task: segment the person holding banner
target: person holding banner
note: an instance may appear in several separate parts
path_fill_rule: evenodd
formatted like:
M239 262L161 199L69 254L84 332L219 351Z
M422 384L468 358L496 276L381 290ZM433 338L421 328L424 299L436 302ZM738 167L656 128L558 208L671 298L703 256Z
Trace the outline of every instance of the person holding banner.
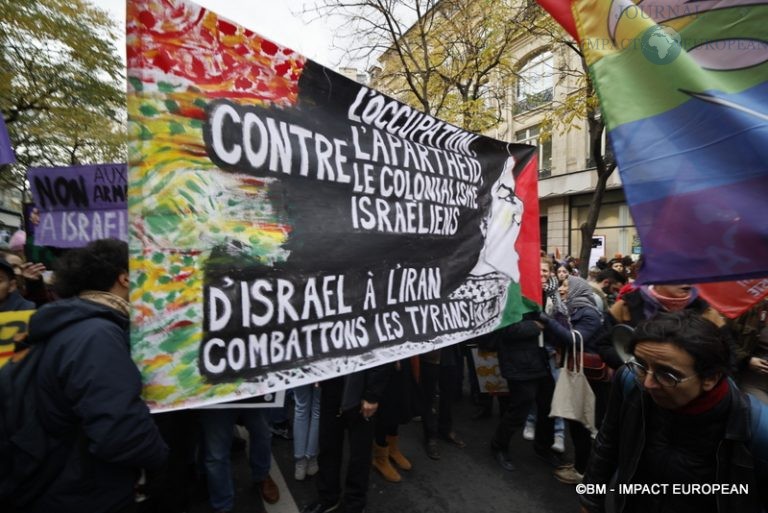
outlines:
M411 363L409 359L405 359L387 365L393 366L392 375L383 397L375 420L373 454L373 466L385 480L392 482L401 482L401 476L397 469L408 471L412 469L412 463L400 452L399 435L399 425L408 423L411 419L415 410L420 410L417 406L417 384L411 370Z
M300 482L308 476L314 476L319 470L317 459L319 430L320 408L320 387L316 384L307 384L294 388L293 393L295 401L293 423L294 471L294 478Z
M503 470L512 471L516 468L507 451L512 435L524 425L524 438L534 441L534 450L539 457L554 466L561 466L564 462L553 452L564 452L564 422L562 418L554 419L549 416L556 375L554 371L554 349L548 344L540 344L544 327L535 314L526 314L522 320L503 329L498 332L499 347L498 351L501 374L507 379L510 395L490 447L496 460ZM552 273L552 261L542 256L540 263L540 277L542 285L544 311L551 316L558 316L567 323L567 310L557 294L557 280Z
M374 433L374 425L371 421L376 412L390 380L392 365L383 365L321 382L321 393L319 443L320 451L318 459L319 469L317 476L318 500L302 509L302 513L324 513L337 510L342 502L342 495L345 513L361 513L365 510L372 456L371 450ZM348 433L349 457L345 486L342 494L341 480L343 445L346 433Z
M438 437L459 448L467 446L454 430L452 409L456 394L456 386L459 363L463 360L457 344L423 354L419 356L420 368L420 385L425 452L430 459L438 461L441 457L437 441ZM437 399L437 412L431 407Z
M564 463L551 449L554 441L554 419L549 416L555 383L550 368L548 351L538 342L545 326L538 320L538 311L524 315L522 320L504 328L498 333L499 341L499 364L502 376L507 380L510 396L506 410L503 412L491 444L492 453L497 463L506 471L514 471L516 467L507 454L510 441L515 432L524 426L529 411L532 405L537 405L537 420L535 430L534 450L538 456L554 467L558 467Z
M128 248L126 242L110 239L93 241L83 248L72 250L59 261L55 274L55 288L60 300L47 304L30 318L28 341L30 345L43 344L36 380L38 391L37 410L39 420L50 438L39 442L48 446L44 475L52 475L51 481L33 483L40 490L22 510L34 513L119 513L135 511L134 493L141 469L160 468L166 461L168 450L141 396L141 376L130 356L128 331L130 306L129 297Z
M253 486L256 493L255 502L252 506L257 513L265 512L262 499L268 503L273 504L279 501L279 489L269 474L271 465L271 434L268 421L268 412L264 409L245 409L223 408L221 409L201 409L199 415L204 441L204 463L208 485L210 506L217 512L230 512L234 506L235 492L233 484L231 457L231 449L235 424L240 419L249 433L249 461Z

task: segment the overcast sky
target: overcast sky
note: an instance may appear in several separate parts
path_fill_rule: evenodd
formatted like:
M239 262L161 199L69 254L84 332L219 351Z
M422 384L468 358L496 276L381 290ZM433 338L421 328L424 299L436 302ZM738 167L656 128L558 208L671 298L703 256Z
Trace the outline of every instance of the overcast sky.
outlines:
M311 20L316 16L312 14L301 14L305 9L309 11L314 3L312 0L195 0L198 4L258 33L274 42L292 49L328 67L338 68L341 50L332 50L333 42L333 24L325 20ZM121 28L125 26L125 0L88 0L93 4L108 11ZM121 53L125 56L125 43L123 39L116 44Z

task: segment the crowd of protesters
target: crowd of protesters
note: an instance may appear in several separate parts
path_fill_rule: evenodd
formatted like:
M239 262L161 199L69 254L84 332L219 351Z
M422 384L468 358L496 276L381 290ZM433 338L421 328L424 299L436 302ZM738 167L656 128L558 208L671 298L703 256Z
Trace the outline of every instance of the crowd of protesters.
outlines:
M728 322L687 284L635 285L637 262L620 256L599 260L586 279L579 277L575 258L559 262L544 254L541 261L542 311L526 314L521 321L469 342L497 353L500 370L509 392L499 396L501 417L489 445L489 463L515 473L517 456L509 451L510 441L517 433L532 441L532 451L553 468L553 478L565 484L727 483L752 487L748 496L581 495L581 511L666 512L768 512L768 355L767 303L763 301L737 320ZM151 414L141 398L141 376L130 358L128 253L126 243L106 239L66 253L55 264L52 278L44 265L25 261L23 250L0 253L0 312L35 309L26 340L17 343L19 351L44 343L35 380L39 427L33 432L45 450L45 463L8 497L10 476L0 475L0 510L11 512L184 512L190 508L190 483L197 478L206 483L211 511L231 511L235 501L230 455L240 425L246 429L252 491L247 500L252 511L259 512L281 499L278 487L270 475L272 426L269 409L207 409ZM318 499L302 509L305 513L364 512L371 468L389 482L398 483L413 464L400 450L399 426L417 419L423 423L423 447L429 459L440 460L440 442L465 447L453 424L452 405L458 379L467 359L478 419L491 417L493 399L479 389L470 354L463 344L291 390L291 437L294 447L293 480L315 479ZM600 372L588 381L595 398L595 427L576 420L549 417L560 368L572 368L577 358L565 356L576 341ZM613 327L620 324L634 328L626 361L612 340ZM754 394L748 399L739 388Z

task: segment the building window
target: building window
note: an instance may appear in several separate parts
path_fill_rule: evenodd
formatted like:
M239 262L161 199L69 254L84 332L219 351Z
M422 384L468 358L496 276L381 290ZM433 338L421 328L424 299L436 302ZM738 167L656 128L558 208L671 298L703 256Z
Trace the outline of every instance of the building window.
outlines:
M600 211L599 217L593 237L604 236L605 255L612 255L617 252L625 255L631 252L633 239L638 235L632 219L622 189L606 191ZM581 225L586 222L592 198L591 194L570 196L570 241L569 252L576 253L581 249Z
M537 147L538 151L538 170L540 178L550 177L551 173L552 147L551 140L549 137L546 141L542 141L539 135L540 129L539 124L534 126L515 132L515 139L517 143L528 144Z
M518 73L518 78L516 84L516 96L515 113L521 113L532 109L551 101L553 97L554 76L553 69L553 57L551 52L544 52L531 59L522 67Z

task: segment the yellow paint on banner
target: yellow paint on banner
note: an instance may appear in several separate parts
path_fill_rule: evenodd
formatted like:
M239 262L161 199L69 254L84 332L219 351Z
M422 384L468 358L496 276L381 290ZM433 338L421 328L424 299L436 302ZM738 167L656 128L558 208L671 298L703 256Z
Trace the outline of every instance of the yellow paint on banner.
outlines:
M15 343L24 339L27 333L27 329L30 317L35 313L35 310L23 310L19 311L4 312L0 313L0 368L13 356L15 348Z

